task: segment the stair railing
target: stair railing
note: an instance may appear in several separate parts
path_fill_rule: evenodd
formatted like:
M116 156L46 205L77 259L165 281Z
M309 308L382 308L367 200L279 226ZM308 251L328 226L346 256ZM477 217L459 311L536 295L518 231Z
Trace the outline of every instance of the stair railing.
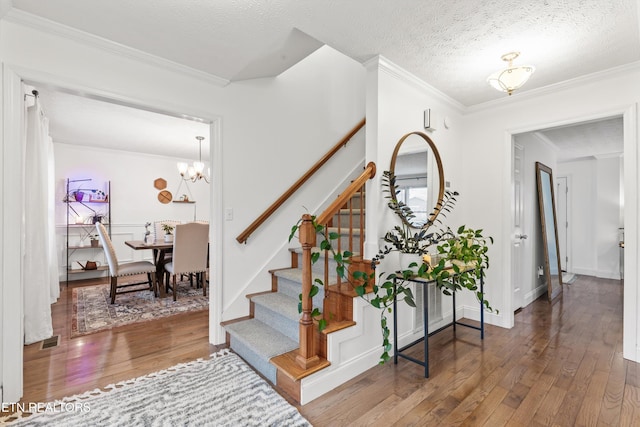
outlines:
M282 205L312 176L334 155L342 148L346 146L349 141L358 131L364 127L367 120L363 119L350 131L299 179L287 190L271 205L239 235L235 239L240 243L246 243L251 234L259 227Z
M316 231L311 214L303 214L298 234L302 250L302 312L299 324L299 335L300 349L295 361L303 369L309 369L319 362L318 349L319 337L312 318L313 304L310 294L312 287L312 249L316 244ZM336 199L329 207L316 218L315 223L326 228L332 227L334 216L342 211L348 214L348 225L344 231L341 222L337 221L337 232L340 236L346 233L347 237L347 250L362 257L364 253L364 188L367 181L375 176L376 170L375 163L370 162L359 177L354 180ZM329 256L325 250L324 278L325 296L327 295L329 283ZM337 239L336 251L341 253L343 244L341 237ZM356 232L360 234L358 248L354 249L354 236ZM361 198L359 207L354 207L354 200L356 196ZM357 228L353 226L355 216L360 220ZM338 287L342 280L338 275Z

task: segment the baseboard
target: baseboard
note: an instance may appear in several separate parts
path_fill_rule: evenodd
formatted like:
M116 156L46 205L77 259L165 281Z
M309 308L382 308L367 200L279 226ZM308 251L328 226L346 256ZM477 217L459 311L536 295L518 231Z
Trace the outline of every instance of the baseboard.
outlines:
M621 276L619 271L602 270L588 269L574 268L571 272L579 275L583 275L607 279L620 280Z
M311 376L302 379L300 389L300 404L303 405L310 402L378 364L382 350L379 346L360 355L360 356L338 366L331 365L330 367Z
M524 306L527 306L537 299L542 295L547 292L547 286L548 285L544 284L537 287L532 291L525 294L524 301Z
M477 321L480 321L480 310L479 306L468 306L464 306L458 307L456 311L457 315L456 314L457 319L464 318ZM511 328L508 324L508 319L500 313L494 313L488 312L485 308L484 313L484 323L505 328Z

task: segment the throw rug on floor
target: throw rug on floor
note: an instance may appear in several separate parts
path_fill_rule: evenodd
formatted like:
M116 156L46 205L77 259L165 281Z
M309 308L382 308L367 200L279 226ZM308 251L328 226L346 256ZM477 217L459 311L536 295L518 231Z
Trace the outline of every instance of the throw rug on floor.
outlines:
M110 288L108 284L73 288L72 293L72 315L71 338L134 323L152 320L187 312L208 309L208 297L202 296L202 289L192 288L188 280L177 283L177 301L174 302L171 294L164 298L156 298L150 290L146 289L139 291L118 295L114 304L110 304Z
M206 360L200 359L141 377L108 386L107 391L95 390L44 405L45 409L10 423L11 426L63 426L67 427L106 426L310 426L309 422L238 356L227 349L213 354Z

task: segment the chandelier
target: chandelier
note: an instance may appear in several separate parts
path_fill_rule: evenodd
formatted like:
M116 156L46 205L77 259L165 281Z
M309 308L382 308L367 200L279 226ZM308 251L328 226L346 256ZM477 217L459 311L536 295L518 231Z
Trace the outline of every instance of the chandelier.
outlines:
M193 182L203 179L209 184L209 178L204 172L204 164L202 161L202 157L201 153L202 149L202 142L204 139L203 135L194 137L198 140L199 146L199 157L198 161L194 161L192 166L185 162L178 162L177 165L178 170L183 180L190 180Z
M499 91L506 92L511 95L513 91L523 86L526 81L527 81L536 69L532 66L528 65L522 66L513 66L512 62L519 56L519 52L511 52L501 56L503 61L508 62L508 65L506 69L500 70L492 74L487 78L487 82L493 87Z

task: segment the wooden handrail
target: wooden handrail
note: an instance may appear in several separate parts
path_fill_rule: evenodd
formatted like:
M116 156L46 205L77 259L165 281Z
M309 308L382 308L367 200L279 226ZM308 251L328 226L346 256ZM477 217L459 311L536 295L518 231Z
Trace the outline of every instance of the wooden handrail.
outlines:
M367 119L363 119L316 163L269 207L241 233L236 239L240 243L245 243L251 234L260 226L287 200L314 174L341 148L346 145L349 140L365 125Z
M362 174L351 183L336 199L330 206L325 209L325 211L316 218L316 223L320 225L326 225L335 214L366 182L368 180L374 177L376 172L376 166L374 162L369 162L365 168Z

